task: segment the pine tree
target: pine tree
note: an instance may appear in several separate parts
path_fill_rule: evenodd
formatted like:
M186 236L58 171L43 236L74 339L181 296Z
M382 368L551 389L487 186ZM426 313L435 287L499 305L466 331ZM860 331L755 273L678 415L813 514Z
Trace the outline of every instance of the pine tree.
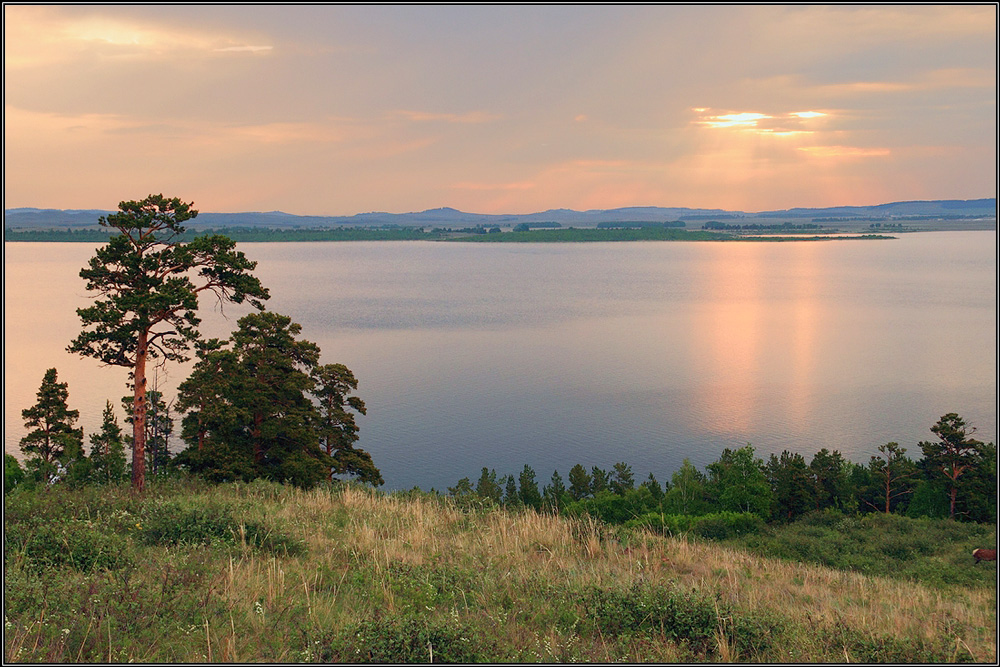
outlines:
M610 476L608 472L596 466L593 466L591 472L591 486L590 490L592 495L596 497L597 494L602 491L608 490L610 486Z
M523 505L537 510L541 508L542 501L542 497L539 491L536 479L536 473L527 463L519 475L519 490L518 495Z
M641 484L641 487L645 487L649 490L654 501L658 504L661 502L664 496L664 490L651 471L646 481Z
M449 496L450 495L455 498L464 498L472 495L475 493L471 481L468 477L464 477L457 482L455 487L448 487Z
M517 488L517 483L513 475L505 475L501 482L504 489L504 504L506 507L513 508L519 507L522 505Z
M79 417L79 412L68 408L68 383L58 383L56 368L47 369L37 395L37 404L21 412L29 433L20 440L20 449L28 457L26 464L45 482L52 480L70 462L83 457L83 428L73 428Z
M151 475L161 475L166 473L168 463L171 457L169 449L170 436L173 434L174 426L170 408L160 391L151 388L146 395L147 412L145 422L146 464L147 472ZM133 414L134 402L132 396L124 396L121 402L126 413L125 423L133 424Z
M614 463L612 477L610 481L610 488L616 495L624 496L627 491L634 489L635 483L634 476L630 466L623 462Z
M801 454L785 451L781 452L780 457L772 454L766 467L766 474L773 496L773 514L783 520L789 521L811 509L815 502L815 483L809 467Z
M813 457L809 465L810 470L813 477L815 506L817 510L831 507L842 508L847 494L846 461L837 449L832 452L822 447Z
M99 481L107 483L116 483L125 479L127 470L127 463L122 435L122 430L117 421L111 402L107 400L100 432L90 435L90 457L94 467L94 477Z
M188 379L179 386L178 409L185 412L183 437L189 446L175 460L193 471L215 481L263 477L307 487L330 478L331 471L358 475L363 481L378 485L383 481L369 454L353 446L358 428L348 408L364 415L365 405L359 398L345 396L358 382L343 365L319 366L319 347L312 342L296 339L302 328L286 316L265 311L244 316L228 342L212 341L198 349L199 360ZM318 396L319 408L311 399Z
M911 494L915 489L914 479L919 475L916 465L905 456L906 449L894 441L877 447L882 456L872 456L868 467L871 478L875 481L881 502L878 507L868 501L871 507L886 514L890 513L899 498Z
M558 512L562 505L563 497L566 492L566 488L563 480L557 469L555 470L551 478L550 483L543 488L543 506L548 509L554 512Z
M345 474L355 476L363 482L378 486L384 483L381 473L375 466L369 453L353 446L359 437L354 412L366 416L367 410L363 400L355 396L347 396L358 387L358 382L350 370L342 364L327 364L313 368L312 377L316 386L312 393L319 402L319 419L317 423L321 447L335 461L330 474Z
M475 489L477 496L484 500L488 500L498 505L501 504L503 497L503 490L497 480L497 474L495 470L490 470L483 466L482 472Z
M574 501L578 501L586 497L590 494L591 482L591 477L582 465L576 464L571 469L569 473L569 483L570 481L569 493Z
M185 230L181 223L198 216L191 204L159 194L140 201L120 202L119 212L99 219L99 224L118 231L80 273L88 290L99 292L102 298L89 307L77 309L84 328L67 350L95 358L105 364L129 368L133 393L132 487L140 492L144 488L146 465L147 363L151 360L186 361L188 347L199 338L198 297L203 292L212 293L220 302L249 303L259 309L269 293L250 272L256 264L247 260L232 240L220 235L203 235L186 244L177 239Z
M948 413L942 417L930 430L938 436L940 442L923 442L919 443L924 455L924 462L927 467L943 476L946 480L949 505L949 519L956 519L957 496L960 485L960 479L966 472L982 463L982 442L971 437L976 430L955 413Z

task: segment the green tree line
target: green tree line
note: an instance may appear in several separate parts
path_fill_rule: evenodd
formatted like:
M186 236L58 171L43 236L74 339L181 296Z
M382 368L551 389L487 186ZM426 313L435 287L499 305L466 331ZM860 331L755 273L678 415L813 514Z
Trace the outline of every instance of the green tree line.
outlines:
M906 450L894 441L878 447L878 453L865 464L848 461L837 450L819 449L808 462L801 453L785 451L760 459L751 444L738 449L725 449L717 460L699 470L687 459L662 484L651 471L645 480L638 483L630 465L621 461L608 470L575 464L564 479L556 469L547 484L539 481L536 473L528 464L516 475L498 476L496 471L484 467L477 482L466 476L446 491L461 502L479 502L501 506L554 512L572 516L590 515L612 524L640 525L665 530L685 530L698 521L717 521L736 531L751 530L766 523L789 523L812 511L835 510L850 515L880 513L981 522L996 522L996 445L973 439L974 429L955 413L948 413L929 429L937 437L918 444L923 456L915 461L906 456Z

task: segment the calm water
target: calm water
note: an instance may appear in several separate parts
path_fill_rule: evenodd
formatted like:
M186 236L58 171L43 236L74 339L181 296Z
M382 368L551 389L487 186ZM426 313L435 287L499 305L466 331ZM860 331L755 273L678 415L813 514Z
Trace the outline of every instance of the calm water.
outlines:
M302 336L321 345L324 363L344 362L360 380L358 393L368 404L358 445L371 452L390 488L445 488L487 466L505 475L531 464L545 483L556 468L565 476L574 463L607 467L626 460L641 479L651 471L666 480L686 456L699 467L716 459L724 448L752 444L763 458L786 449L810 456L820 448L838 449L854 461L865 462L881 443L897 441L918 457L918 441L934 438L928 429L943 413L957 412L978 428L980 439L996 441L997 264L995 232L919 233L883 242L763 243L661 243L497 245L426 243L243 244L240 249L259 262L257 273L273 293L268 308L290 316L304 327ZM63 351L79 330L75 309L88 303L78 272L95 250L88 244L5 244L5 449L14 454L25 432L19 411L33 403L45 369L55 365L88 434L96 430L106 398L114 398L119 417L126 373ZM224 314L203 303L204 334L225 337L245 310L228 307ZM158 376L168 398L190 368L173 364Z

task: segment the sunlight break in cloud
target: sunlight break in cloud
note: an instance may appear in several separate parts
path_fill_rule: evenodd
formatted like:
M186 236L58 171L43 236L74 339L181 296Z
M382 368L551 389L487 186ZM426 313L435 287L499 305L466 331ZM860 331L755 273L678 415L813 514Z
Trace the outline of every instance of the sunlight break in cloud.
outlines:
M828 113L816 111L798 111L776 115L772 115L755 112L743 112L711 115L708 108L694 108L691 110L700 116L694 123L702 126L715 129L726 128L732 128L740 130L747 130L779 136L790 136L809 132L802 127L802 122L827 117Z
M701 124L711 127L756 127L760 120L772 118L773 117L764 114L745 112L743 113L727 114L709 117L700 121Z

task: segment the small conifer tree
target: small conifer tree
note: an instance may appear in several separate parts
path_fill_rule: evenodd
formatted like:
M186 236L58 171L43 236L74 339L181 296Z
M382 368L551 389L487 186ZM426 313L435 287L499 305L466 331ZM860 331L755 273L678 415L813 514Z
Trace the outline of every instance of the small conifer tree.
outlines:
M56 368L47 369L37 395L37 404L21 412L29 433L19 441L21 449L27 457L26 466L42 481L49 482L59 474L70 462L83 458L83 430L73 426L79 417L79 411L68 409L68 383L58 383Z

